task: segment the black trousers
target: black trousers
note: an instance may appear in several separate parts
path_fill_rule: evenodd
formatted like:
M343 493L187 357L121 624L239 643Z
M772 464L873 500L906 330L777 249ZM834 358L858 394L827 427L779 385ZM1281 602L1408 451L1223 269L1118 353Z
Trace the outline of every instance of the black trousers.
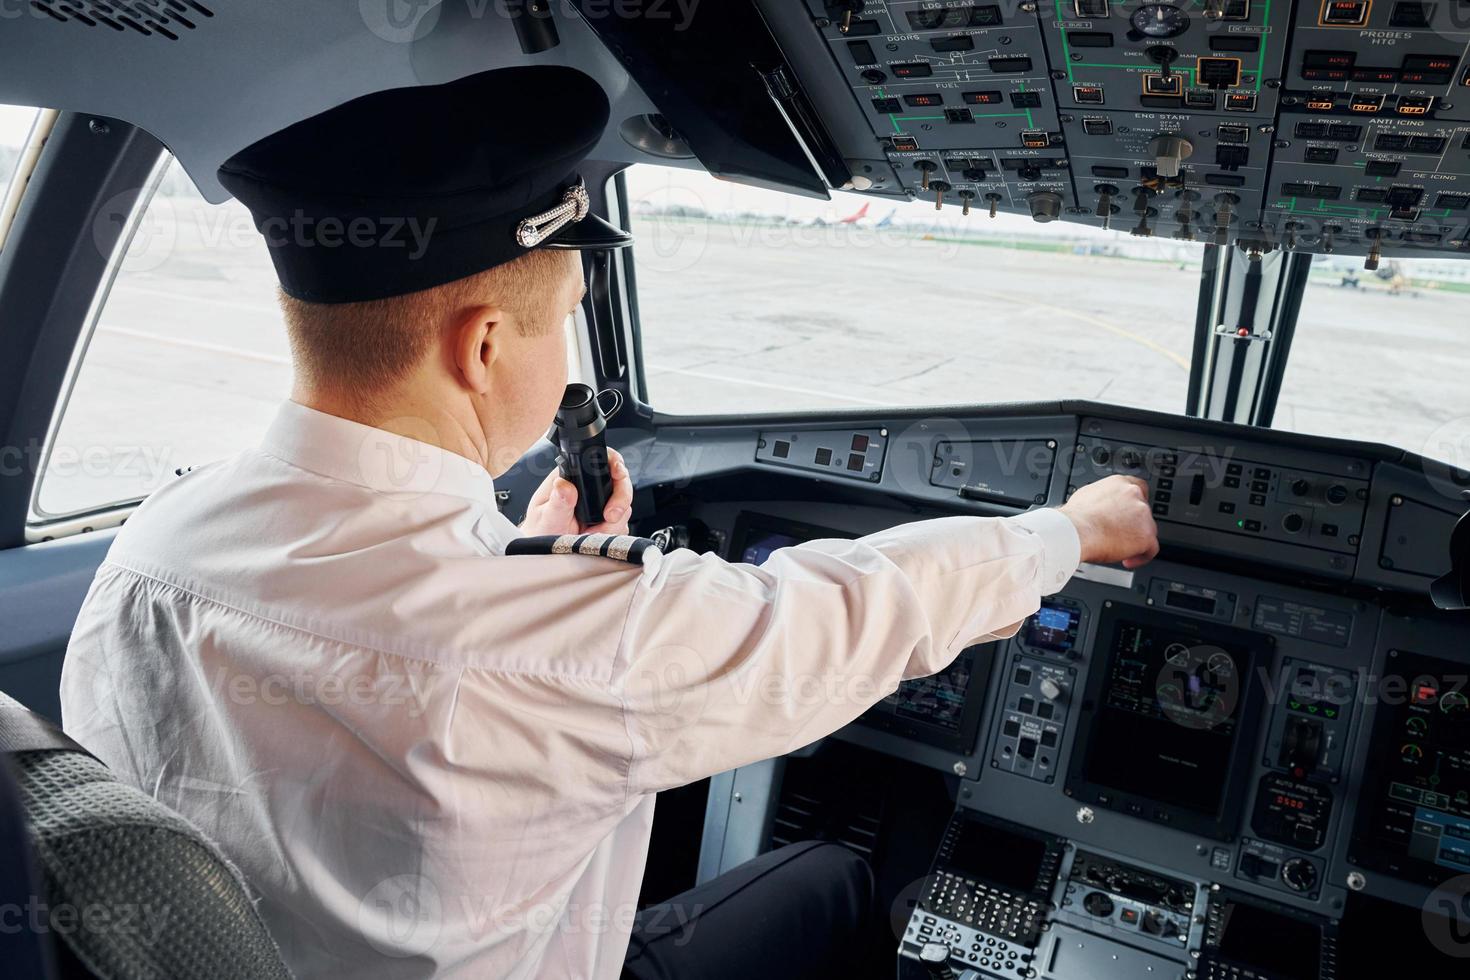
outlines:
M864 942L873 891L872 873L863 858L842 845L807 841L771 851L712 880L637 914L624 970L624 980L808 980L841 975Z

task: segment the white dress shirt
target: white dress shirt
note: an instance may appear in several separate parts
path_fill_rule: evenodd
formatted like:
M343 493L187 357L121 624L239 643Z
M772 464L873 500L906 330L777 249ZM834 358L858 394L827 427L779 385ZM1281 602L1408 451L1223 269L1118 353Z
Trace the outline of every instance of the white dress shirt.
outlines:
M1014 627L1064 584L1078 563L1079 543L1070 520L1051 510L1005 519L955 517L912 523L856 540L821 540L778 551L761 568L679 550L638 565L587 555L504 556L505 543L522 533L497 511L491 477L468 458L287 402L260 448L195 470L155 493L125 525L98 572L74 629L61 683L66 729L123 777L182 813L222 846L261 897L261 911L298 977L616 978L625 954L649 843L655 792L799 748L843 726L906 679L941 671L966 646Z

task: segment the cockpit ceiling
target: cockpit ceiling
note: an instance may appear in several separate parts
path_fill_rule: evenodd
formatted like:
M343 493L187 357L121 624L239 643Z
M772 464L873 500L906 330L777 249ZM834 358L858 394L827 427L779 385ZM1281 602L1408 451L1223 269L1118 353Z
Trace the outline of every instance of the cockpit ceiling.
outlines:
M146 128L174 151L211 201L225 198L213 171L227 155L268 133L370 90L450 80L490 68L527 64L572 65L595 77L609 93L613 116L594 159L704 167L717 175L817 196L836 188L960 209L978 222L999 212L1125 230L1142 237L1370 256L1470 256L1470 0L1427 3L1396 0L1060 0L998 4L977 0L338 0L36 0L0 29L0 101L112 115Z
M560 43L540 53L527 54L503 12L505 0L333 0L46 0L38 5L17 4L0 25L0 102L98 114L124 120L149 131L169 148L212 202L229 198L213 175L220 162L242 147L302 119L369 92L410 85L441 83L492 68L530 64L573 65L597 79L608 93L614 121L649 114L655 108L582 21L571 15L555 17ZM635 160L641 157L610 128L595 158ZM495 127L496 106L486 106L486 127ZM535 93L506 93L507 99L535 99Z

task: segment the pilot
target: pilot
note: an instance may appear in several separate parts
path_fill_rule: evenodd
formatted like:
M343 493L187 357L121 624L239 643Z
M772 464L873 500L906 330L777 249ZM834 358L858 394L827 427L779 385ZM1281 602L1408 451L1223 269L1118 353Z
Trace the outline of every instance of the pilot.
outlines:
M540 65L363 96L259 141L225 163L219 178L251 211L278 273L295 385L259 447L193 470L147 499L117 537L82 607L64 666L65 727L120 775L196 822L243 871L289 964L299 977L784 978L835 976L862 936L872 884L861 858L837 844L802 843L771 852L662 905L637 909L657 792L800 748L843 727L907 679L941 671L970 643L1008 635L1084 561L1141 564L1156 553L1156 529L1140 483L1117 477L1079 490L1065 506L1002 519L959 516L910 523L856 540L819 540L778 551L760 568L628 537L633 491L627 465L614 458L615 491L598 525L577 526L572 485L551 474L535 493L519 528L497 511L495 480L546 433L568 377L564 325L584 296L579 250L624 247L629 238L590 212L578 169L606 129L609 103L597 83L574 70Z

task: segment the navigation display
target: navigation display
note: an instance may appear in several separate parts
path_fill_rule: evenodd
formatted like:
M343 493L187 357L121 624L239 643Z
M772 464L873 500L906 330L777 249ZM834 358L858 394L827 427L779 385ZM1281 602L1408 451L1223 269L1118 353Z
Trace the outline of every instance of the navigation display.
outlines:
M978 647L965 650L946 670L932 676L903 682L894 693L872 706L856 723L887 731L948 751L969 753L974 747L983 706L981 696L971 697L971 691L983 692L989 676L991 657L976 657ZM730 553L746 563L763 564L775 550L822 537L849 537L853 535L813 526L797 524L762 515L745 513L737 520Z
M1470 666L1412 653L1400 653L1388 661L1372 738L1352 856L1355 863L1421 883L1435 884L1470 871Z
M1238 787L1248 767L1242 764L1254 726L1260 687L1252 682L1256 667L1265 665L1268 636L1146 611L1107 609L1098 633L1104 658L1092 676L1068 787L1078 798L1221 839L1232 835L1244 795Z

